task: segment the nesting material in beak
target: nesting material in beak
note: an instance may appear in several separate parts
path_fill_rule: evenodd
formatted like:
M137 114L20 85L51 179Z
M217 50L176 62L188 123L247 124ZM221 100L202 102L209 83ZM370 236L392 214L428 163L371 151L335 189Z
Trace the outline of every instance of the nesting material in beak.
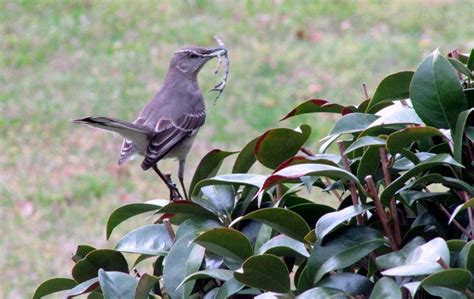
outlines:
M220 82L212 88L209 92L216 91L218 92L217 97L216 95L215 101L219 98L225 87L229 72L229 66L230 62L228 57L228 53L222 40L216 35L214 38L218 44L219 48L215 49L216 50L211 53L218 59L218 63L214 72L216 74L218 73L222 64L224 63L224 67L225 67L224 71L223 76Z

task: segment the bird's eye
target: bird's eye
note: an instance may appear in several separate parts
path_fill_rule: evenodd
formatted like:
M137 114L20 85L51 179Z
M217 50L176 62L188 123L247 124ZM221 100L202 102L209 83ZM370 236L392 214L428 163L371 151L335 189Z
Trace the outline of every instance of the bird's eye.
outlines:
M199 57L197 54L193 53L191 53L190 56L190 58L194 59Z

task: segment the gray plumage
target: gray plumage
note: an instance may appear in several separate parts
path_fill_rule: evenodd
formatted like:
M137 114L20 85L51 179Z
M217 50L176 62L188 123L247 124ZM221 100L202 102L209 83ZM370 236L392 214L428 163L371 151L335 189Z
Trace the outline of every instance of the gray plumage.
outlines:
M224 48L210 49L195 47L188 47L176 52L171 61L170 66L162 87L152 99L139 114L136 120L132 123L107 117L88 117L74 120L74 122L93 126L102 129L116 132L125 138L123 142L118 164L121 165L137 154L145 156L141 166L145 170L155 166L157 162L164 158L176 158L180 161L179 176L182 181L185 159L192 145L195 136L200 127L205 123L205 106L202 93L198 83L197 76L202 67L212 58L227 54Z

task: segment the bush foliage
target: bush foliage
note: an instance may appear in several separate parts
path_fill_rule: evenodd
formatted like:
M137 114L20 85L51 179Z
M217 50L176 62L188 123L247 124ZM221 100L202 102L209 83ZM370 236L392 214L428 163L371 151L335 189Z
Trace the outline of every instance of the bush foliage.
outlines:
M124 235L113 249L98 249L81 244L73 256L72 278L53 278L42 283L36 290L35 299L66 289L68 298L85 294L90 298L225 298L229 297L292 298L411 298L474 298L474 218L472 209L474 205L474 90L473 86L474 50L467 54L452 51L446 58L436 50L423 60L415 72L404 71L389 75L381 81L372 98L367 97L359 106L344 106L321 99L311 99L299 105L282 119L309 113L316 114L313 128L317 127L317 113L332 113L340 116L316 153L303 145L310 138L312 126L304 124L295 129L277 128L269 130L248 143L236 156L231 174L218 174L221 163L236 153L218 150L210 151L197 167L190 186L192 201L158 200L124 205L112 212L107 223L106 234L108 239L116 227L133 216L147 213L146 224ZM338 200L337 208L308 198L315 188L332 195ZM151 258L155 262L146 274L135 271L136 265ZM249 172L256 162L270 169L268 175ZM136 259L132 266L128 263L125 254Z

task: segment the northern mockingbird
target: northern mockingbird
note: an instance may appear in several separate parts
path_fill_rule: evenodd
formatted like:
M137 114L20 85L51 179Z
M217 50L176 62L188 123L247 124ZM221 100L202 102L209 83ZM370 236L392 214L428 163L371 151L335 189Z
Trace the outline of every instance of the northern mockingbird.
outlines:
M214 57L218 57L220 67L221 57L225 57L228 67L227 52L224 47L210 49L198 47L188 47L175 52L171 62L163 86L139 114L137 118L133 123L106 117L88 117L74 120L75 123L86 124L102 129L119 133L124 138L118 163L120 165L131 159L137 154L145 156L141 166L143 170L153 169L165 183L170 191L170 199L175 200L181 198L178 190L171 180L170 176L162 173L157 166L157 162L165 158L177 158L179 165L178 177L186 199L188 198L183 179L186 157L192 145L199 128L204 124L206 115L202 92L198 84L197 75L204 65ZM227 68L222 82L213 89L222 92L227 74Z

